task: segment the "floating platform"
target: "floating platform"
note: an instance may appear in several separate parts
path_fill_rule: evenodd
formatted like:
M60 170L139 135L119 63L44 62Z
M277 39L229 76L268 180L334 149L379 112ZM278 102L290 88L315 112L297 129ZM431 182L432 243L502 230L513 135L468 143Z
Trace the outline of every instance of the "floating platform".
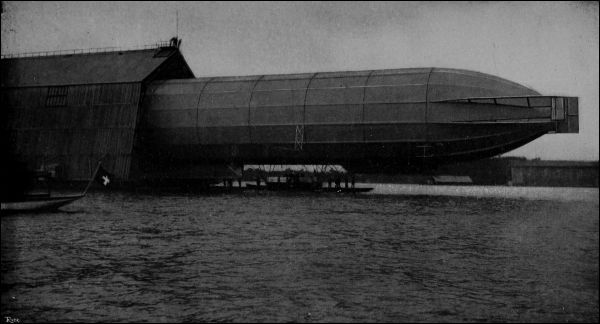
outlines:
M279 186L266 185L246 184L245 188L250 189L259 190L282 191L302 191L323 192L346 193L357 193L368 192L374 189L373 187L359 187L361 188L341 187L337 188L333 187L324 187L298 186L294 187L290 186L278 185Z

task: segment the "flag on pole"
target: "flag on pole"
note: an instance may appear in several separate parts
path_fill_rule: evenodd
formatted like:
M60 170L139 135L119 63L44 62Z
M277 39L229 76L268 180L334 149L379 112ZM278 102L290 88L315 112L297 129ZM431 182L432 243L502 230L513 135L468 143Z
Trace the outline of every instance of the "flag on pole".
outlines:
M111 183L113 178L111 174L107 171L100 165L98 167L97 173L96 171L95 181L102 185L104 187L108 187Z

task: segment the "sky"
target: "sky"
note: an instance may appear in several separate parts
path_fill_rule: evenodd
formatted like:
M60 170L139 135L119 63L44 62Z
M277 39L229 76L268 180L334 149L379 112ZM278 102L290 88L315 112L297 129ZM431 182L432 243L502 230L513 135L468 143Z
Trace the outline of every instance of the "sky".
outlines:
M177 34L182 40L181 50L196 77L293 73L425 67L440 67L472 70L495 75L530 87L545 95L579 96L580 134L548 134L505 155L556 160L599 160L599 6L597 2L280 2L233 2L229 3L211 2L16 2L4 1L2 17L2 54L102 47L117 47L130 48L169 39Z

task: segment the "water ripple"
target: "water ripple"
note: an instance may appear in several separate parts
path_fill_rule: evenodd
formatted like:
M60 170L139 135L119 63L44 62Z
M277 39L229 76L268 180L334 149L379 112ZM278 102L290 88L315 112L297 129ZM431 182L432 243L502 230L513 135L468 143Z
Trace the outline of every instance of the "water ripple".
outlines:
M350 322L433 321L598 321L598 201L508 199L493 197L404 196L382 195L297 195L257 192L242 194L220 195L147 195L94 193L66 208L64 213L17 215L2 218L2 314L26 321L193 322L297 322L346 321Z

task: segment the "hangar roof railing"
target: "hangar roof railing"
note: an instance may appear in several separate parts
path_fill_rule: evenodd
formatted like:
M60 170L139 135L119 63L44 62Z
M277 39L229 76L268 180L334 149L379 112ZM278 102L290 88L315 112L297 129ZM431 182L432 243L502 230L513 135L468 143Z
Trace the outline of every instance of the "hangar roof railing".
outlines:
M82 54L90 54L112 52L127 51L136 50L155 49L163 47L170 47L171 43L168 41L159 41L158 43L131 47L103 47L97 48L75 49L48 51L27 52L21 53L14 53L2 54L1 57L3 59L20 58L30 58L34 57L55 56L65 55Z
M1 62L1 87L61 86L66 85L138 82L143 81L173 56L177 56L182 60L186 70L185 75L194 76L180 53L176 43L170 42L160 42L137 49L121 50L117 48L102 48L82 50L54 51L48 52L26 53L7 57L3 56Z

